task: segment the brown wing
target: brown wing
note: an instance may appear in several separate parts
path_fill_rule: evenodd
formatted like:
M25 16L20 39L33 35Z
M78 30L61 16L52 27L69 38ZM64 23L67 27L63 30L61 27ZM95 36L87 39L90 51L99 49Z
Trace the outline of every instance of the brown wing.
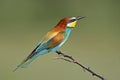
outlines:
M48 48L51 48L56 46L61 43L64 39L64 37L63 32L58 33L55 37L54 37L51 39L48 45Z

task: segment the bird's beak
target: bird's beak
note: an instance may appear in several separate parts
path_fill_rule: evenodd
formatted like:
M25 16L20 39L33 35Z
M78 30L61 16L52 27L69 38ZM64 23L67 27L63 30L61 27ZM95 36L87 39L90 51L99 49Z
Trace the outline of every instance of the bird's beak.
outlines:
M86 17L84 16L79 16L75 18L77 19L75 20L79 20Z

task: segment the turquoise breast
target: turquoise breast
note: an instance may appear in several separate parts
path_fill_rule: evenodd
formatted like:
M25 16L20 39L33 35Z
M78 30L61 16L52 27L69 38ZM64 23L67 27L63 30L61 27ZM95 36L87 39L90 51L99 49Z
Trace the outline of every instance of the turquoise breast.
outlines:
M67 41L70 34L73 28L66 28L65 35L66 33L65 39L58 45L50 50L50 51L55 52L56 52L57 49L58 51L58 47L59 48Z

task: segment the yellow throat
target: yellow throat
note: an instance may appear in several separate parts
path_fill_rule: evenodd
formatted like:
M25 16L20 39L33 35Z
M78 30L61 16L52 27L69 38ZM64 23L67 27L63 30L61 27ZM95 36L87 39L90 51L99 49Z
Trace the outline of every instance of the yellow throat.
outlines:
M75 22L68 23L67 26L67 27L71 27L72 28L76 27L76 25L77 21L73 21Z

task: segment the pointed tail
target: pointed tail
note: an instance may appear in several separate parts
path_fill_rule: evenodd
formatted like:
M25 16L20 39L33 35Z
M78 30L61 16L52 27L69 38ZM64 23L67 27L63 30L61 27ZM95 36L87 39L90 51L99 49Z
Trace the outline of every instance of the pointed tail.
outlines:
M26 59L21 62L22 63L18 65L13 71L14 73L17 69L22 68L27 68L32 61L38 57L44 54L48 53L48 50L44 49L46 50L42 50L41 52L32 52Z
M20 68L27 68L29 65L35 58L33 58L31 59L25 60L21 62L22 63L18 65L13 71L14 72Z

